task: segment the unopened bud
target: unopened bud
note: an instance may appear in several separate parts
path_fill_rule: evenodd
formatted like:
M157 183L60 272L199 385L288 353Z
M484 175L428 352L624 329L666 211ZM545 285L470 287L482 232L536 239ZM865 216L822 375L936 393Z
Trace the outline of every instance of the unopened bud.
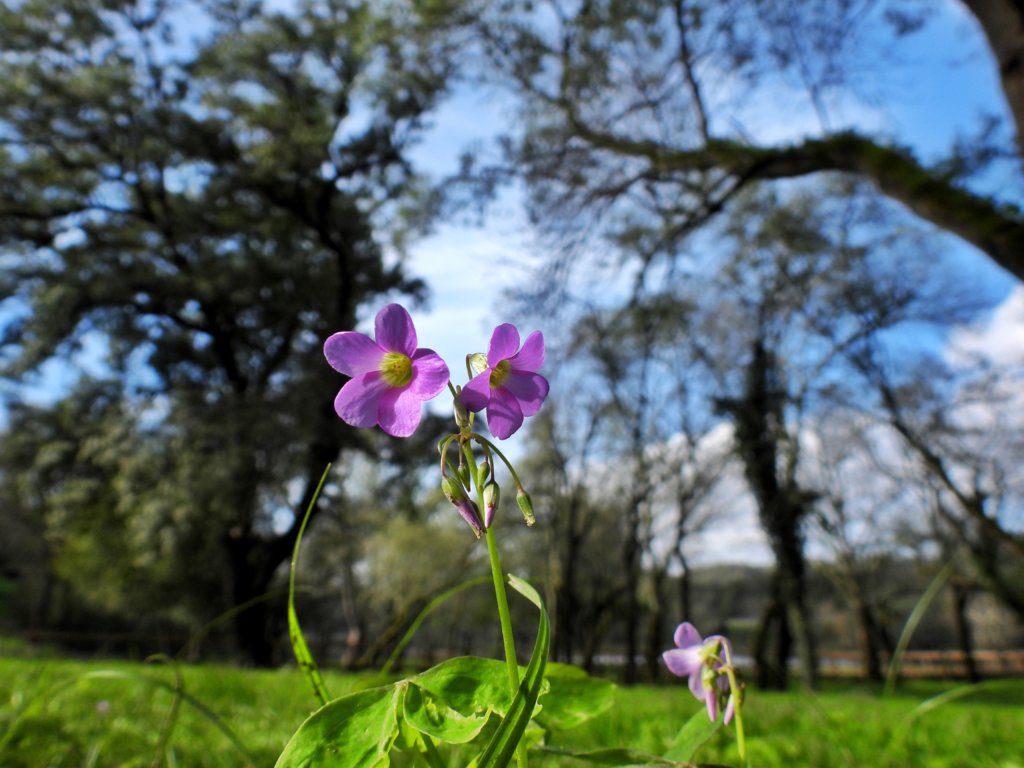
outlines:
M468 465L461 462L457 469L457 472L462 484L465 488L469 488L471 483L471 474Z
M441 483L442 490L449 502L453 504L465 521L469 524L477 538L481 537L483 530L479 512L477 505L469 500L462 486L457 480L444 476Z
M443 476L441 482L441 487L444 494L450 503L457 505L462 501L468 501L464 488L461 483L447 476Z
M476 353L467 355L467 364L474 375L479 375L489 368L486 355L482 353Z
M469 413L465 406L461 401L457 395L453 402L454 415L456 423L460 429L468 428L470 424Z
M533 511L532 502L528 493L520 487L517 493L516 501L521 511L528 526L534 525L535 521L535 516Z
M483 494L484 504L484 528L490 528L493 522L500 498L500 489L497 483L493 481L484 486Z
M486 482L489 475L490 465L485 461L478 466L477 480L478 486L482 485Z

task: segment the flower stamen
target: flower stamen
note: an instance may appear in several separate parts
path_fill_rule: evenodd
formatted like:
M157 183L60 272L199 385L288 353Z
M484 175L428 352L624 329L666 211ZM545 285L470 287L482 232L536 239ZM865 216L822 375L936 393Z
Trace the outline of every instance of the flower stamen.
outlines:
M380 370L383 381L392 388L403 387L409 384L413 375L411 359L405 354L397 352L387 352L381 357Z
M506 359L501 361L496 365L493 368L489 378L489 383L491 388L501 387L507 379L511 371L511 366L508 360Z

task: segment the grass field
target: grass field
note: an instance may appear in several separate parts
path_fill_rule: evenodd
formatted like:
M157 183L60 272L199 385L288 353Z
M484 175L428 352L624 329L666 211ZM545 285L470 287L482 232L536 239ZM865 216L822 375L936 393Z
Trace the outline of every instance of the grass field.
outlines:
M908 719L921 702L958 686L916 681L887 700L862 684L832 684L816 695L752 693L745 709L752 766L955 766L1024 768L1024 681L994 681L952 701ZM163 759L158 758L158 744L173 698L171 690L146 683L143 678L174 686L175 672L168 666L50 659L0 658L0 768L178 765L183 767L242 766L249 762L213 720L184 702ZM311 710L312 699L304 679L296 670L254 671L222 666L181 667L185 691L230 729L258 766L272 766L285 741ZM630 745L659 753L697 705L682 685L620 689L616 707L578 729L552 735L552 744L580 749ZM720 732L699 756L701 761L738 764L732 733ZM327 674L327 683L334 696L374 684L370 676ZM553 759L537 756L530 766L556 765Z

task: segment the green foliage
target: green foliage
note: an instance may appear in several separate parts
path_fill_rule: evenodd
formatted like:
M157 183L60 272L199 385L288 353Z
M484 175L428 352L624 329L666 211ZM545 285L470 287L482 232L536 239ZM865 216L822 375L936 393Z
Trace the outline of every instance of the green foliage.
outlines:
M298 664L307 678L321 704L327 704L330 698L322 679L319 669L310 652L300 625L295 606L295 579L300 547L305 529L330 470L330 464L325 469L308 507L296 536L289 569L288 601L288 616L289 638Z
M475 738L483 729L492 713L502 716L507 712L511 698L505 664L496 660L473 657L459 657L444 662L410 681L405 701L404 714L408 723L421 732L446 743L465 743Z
M389 764L387 755L403 727L409 726L421 735L403 739L432 751L434 740L447 744L465 744L479 737L494 715L499 721L489 734L478 766L507 766L534 716L538 699L546 689L545 670L550 638L549 620L539 594L527 583L513 576L508 583L540 609L540 622L533 652L514 698L510 692L504 664L494 660L471 657L453 658L415 677L387 686L352 694L326 704L299 727L277 762L278 768L318 765L376 766ZM590 708L583 702L573 710L565 698L586 689L586 675L562 669L561 676L575 681L575 689L566 685L555 699L556 711L572 711L564 720L578 724L587 718L587 712L597 713L605 707L606 686L595 684L592 689L599 692Z
M918 714L894 746L891 738L920 703L959 686L910 680L893 698L879 699L877 688L859 684L833 684L810 700L804 693L760 693L747 701L748 744L753 764L770 768L798 765L810 768L868 765L890 768L912 765L946 768L968 765L1011 766L1024 751L1024 737L1017 726L1024 701L1024 683L1008 680L981 686L968 698L946 699L944 706ZM92 751L98 766L150 766L161 727L173 697L173 676L169 670L124 663L7 658L0 659L0 738L7 733L15 716L31 701L37 701L0 752L0 764L14 768L81 768ZM309 714L310 692L299 670L256 671L213 665L181 666L187 692L227 724L253 757L252 766L272 766L289 736ZM625 742L652 755L663 754L685 720L704 709L683 685L665 687L642 686L617 690L613 707L571 731L552 733L545 743L552 748L577 753L605 751ZM234 768L249 764L220 730L190 705L184 705L167 751L176 764L193 768ZM732 736L719 732L698 754L702 763L737 764ZM324 672L328 687L339 696L366 685L368 677ZM80 677L83 672L110 669L161 678L169 687L158 689L130 678ZM588 764L562 755L532 750L531 765L540 768L583 766ZM77 680L55 699L47 695L54 685L73 678ZM448 760L451 766L469 764L469 754L463 762ZM109 703L109 712L96 709L99 702Z
M541 692L550 644L550 626L548 614L540 596L528 583L514 576L508 576L509 585L537 606L540 612L540 622L529 664L521 679L520 686L506 715L477 761L478 768L503 768L510 763L533 715L534 707Z
M0 457L0 474L5 516L40 521L51 551L45 556L82 600L106 611L129 613L132 599L191 624L263 594L287 553L324 464L337 459L343 447L370 448L336 421L330 402L340 382L318 352L327 334L354 326L359 308L385 294L418 293L423 286L383 259L386 240L404 241L431 218L429 196L406 155L427 114L444 94L452 70L453 41L434 3L298 2L287 12L260 12L248 3L54 2L3 3L0 48L25 53L0 60L0 250L12 255L0 261L0 374L25 387L48 360L61 359L71 380L81 374L67 358L88 340L90 372L110 382L85 382L56 405L13 412L3 440L42 415L50 429L27 430L18 439L32 463ZM268 662L264 605L238 615L237 633L256 661ZM184 40L183 15L205 34ZM123 576L142 572L145 590ZM105 388L106 407L89 389Z
M609 681L589 676L581 669L568 664L548 663L546 671L546 679L550 689L542 697L542 709L536 716L536 721L548 731L569 730L606 711L613 705L616 686Z
M402 683L363 691L330 702L305 721L289 742L276 764L276 768L312 768L319 765L328 768L374 768L388 765L388 753L398 734L398 717L405 688Z
M699 749L711 739L722 726L721 719L710 720L705 711L698 711L687 720L665 753L665 757L673 760L684 761L692 760Z

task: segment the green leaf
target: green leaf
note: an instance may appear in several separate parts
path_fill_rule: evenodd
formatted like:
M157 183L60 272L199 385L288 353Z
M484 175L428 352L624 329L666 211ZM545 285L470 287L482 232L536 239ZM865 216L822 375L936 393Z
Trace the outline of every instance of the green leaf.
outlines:
M331 466L329 463L323 473L307 508L295 540L290 566L287 615L290 641L298 664L312 687L315 695L322 705L327 704L330 697L319 670L310 652L299 623L294 601L297 564L301 540L307 523L315 506Z
M721 728L721 720L710 721L705 710L701 708L685 723L665 753L664 757L675 761L691 761L696 752Z
M510 574L508 581L510 586L536 605L541 613L537 636L528 666L508 712L477 762L478 768L503 768L509 764L532 716L543 685L550 640L550 628L548 615L540 595L526 582Z
M398 714L406 684L398 683L348 695L330 702L312 715L303 723L289 741L274 768L380 768L389 764L388 753L398 734Z
M404 714L408 722L421 732L448 743L465 743L477 737L493 711L503 715L511 702L506 667L499 661L474 657L459 657L447 661L413 678L405 699Z
M543 746L542 751L549 754L565 757L598 765L621 766L630 766L642 768L669 766L676 768L690 766L690 763L682 763L640 750L628 748L612 748L583 752L579 752Z
M932 603L954 571L955 564L954 560L950 560L936 575L915 605L902 630L892 657L887 675L882 696L887 697L893 694L902 665L903 656L918 625Z
M609 709L613 704L616 687L612 682L590 676L583 670L572 665L551 663L547 666L546 679L550 687L548 692L543 694L543 708L536 718L538 723L546 729L564 730L574 728Z

